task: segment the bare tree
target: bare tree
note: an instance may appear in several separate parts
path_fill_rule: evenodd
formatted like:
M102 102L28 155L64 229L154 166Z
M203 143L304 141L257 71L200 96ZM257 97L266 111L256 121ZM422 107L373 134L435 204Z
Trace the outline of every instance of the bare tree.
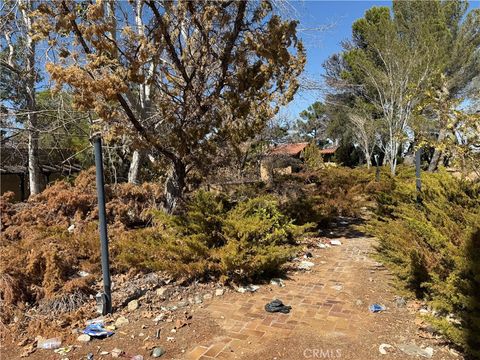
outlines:
M24 126L28 134L28 169L30 194L34 195L39 193L42 189L42 184L39 163L39 135L37 123L36 91L35 86L37 81L36 58L36 40L34 37L33 19L31 14L35 7L35 1L31 0L20 0L16 1L10 1L3 6L1 15L4 19L3 26L2 53L5 53L1 61L2 71L11 72L10 76L4 76L12 81L17 81L16 85L11 85L10 89L15 86L20 89L17 94L11 93L7 95L10 101L25 106L26 113Z
M187 175L194 168L207 167L219 144L225 141L236 143L255 135L276 112L279 106L290 101L298 86L296 79L303 69L305 60L303 47L296 37L296 22L285 20L274 14L269 2L229 2L155 1L109 2L117 19L116 24L106 15L105 3L88 4L80 10L73 1L51 1L44 12L50 21L44 23L47 28L52 21L62 37L58 42L58 48L70 46L64 62L48 65L52 78L61 84L68 84L73 88L77 107L94 110L115 136L120 133L132 135L134 146L159 155L171 165L165 184L165 209L172 212L181 198L187 183ZM127 11L126 7L135 7L135 23ZM135 171L131 171L133 181Z
M371 161L374 148L376 144L375 140L376 138L376 129L375 122L368 113L362 112L364 113L350 113L349 118L354 129L353 134L355 140L358 145L362 151L364 155L368 169L371 167Z

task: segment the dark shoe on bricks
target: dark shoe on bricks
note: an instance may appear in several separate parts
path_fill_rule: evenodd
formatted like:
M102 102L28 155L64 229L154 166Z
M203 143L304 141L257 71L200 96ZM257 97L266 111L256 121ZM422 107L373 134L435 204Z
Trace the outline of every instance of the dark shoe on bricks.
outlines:
M265 310L268 312L274 313L277 312L285 313L285 314L289 313L292 307L290 306L284 305L282 301L277 299L276 299L265 305Z

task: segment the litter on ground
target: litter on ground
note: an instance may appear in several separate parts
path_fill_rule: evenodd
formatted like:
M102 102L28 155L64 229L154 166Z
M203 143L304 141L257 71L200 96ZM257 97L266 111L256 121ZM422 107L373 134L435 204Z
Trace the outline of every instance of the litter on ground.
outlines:
M275 285L280 287L284 287L285 285L285 284L283 280L284 279L278 278L272 278L270 282L271 285Z
M383 343L384 344L379 345L379 352L383 355L385 355L389 352L385 349L393 349L393 346L392 345Z
M70 345L70 346L59 348L55 349L54 352L59 354L61 355L65 355L72 350L73 346Z
M298 266L298 269L305 270L310 270L315 264L313 262L307 261L301 261Z
M408 355L413 356L419 356L423 357L430 358L432 357L434 352L433 348L429 347L423 348L420 347L415 344L402 344L398 345L398 347L401 351Z
M88 335L92 337L101 338L110 336L114 334L115 333L104 328L103 324L97 323L93 323L95 324L89 324L83 331L83 333Z
M42 349L55 349L59 348L62 342L63 341L59 338L55 338L45 339L42 338L37 341L37 348Z
M261 287L257 285L253 285L251 284L244 287L243 286L238 288L237 289L238 292L243 293L250 292L254 292L256 291Z
M265 310L268 312L273 313L278 312L285 313L285 314L289 313L292 307L287 305L284 305L282 301L278 299L275 299L265 305Z
M381 312L386 310L386 307L380 304L373 304L371 305L370 305L369 309L372 313L376 313Z

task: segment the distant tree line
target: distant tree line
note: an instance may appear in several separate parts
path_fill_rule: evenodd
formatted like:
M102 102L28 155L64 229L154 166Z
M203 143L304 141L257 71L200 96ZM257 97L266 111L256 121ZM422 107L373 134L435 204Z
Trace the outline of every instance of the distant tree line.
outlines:
M480 122L479 118L480 78L480 9L468 10L468 3L464 1L393 1L393 7L373 7L366 12L364 17L354 22L352 26L352 38L342 43L343 51L330 56L323 65L327 90L323 100L315 102L299 115L299 119L285 126L279 125L288 141L313 141L321 147L333 142L338 145L337 160L345 165L351 166L363 162L370 167L376 154L394 175L398 163L419 148L424 149L422 158L429 171L434 171L440 163L446 164L451 163L467 171L480 171Z
M165 190L165 210L172 212L181 198L191 175L201 175L211 171L212 165L223 152L236 153L243 143L261 131L282 105L290 102L298 87L298 78L305 65L305 50L296 35L297 21L282 18L274 1L244 1L210 2L147 0L122 1L24 0L6 0L1 5L1 35L0 62L1 68L2 122L18 125L28 139L30 191L33 195L40 192L38 150L42 131L51 133L54 127L42 128L37 89L42 86L52 90L52 99L61 94L67 94L68 105L80 114L76 123L81 128L87 125L88 135L99 131L110 147L116 149L120 159L127 158L128 182L140 182L141 171L147 159L153 167L160 168ZM11 132L2 135L12 143ZM117 170L125 171L122 161ZM62 117L64 125L70 120ZM66 137L71 132L64 128Z
M325 80L329 90L325 98L326 113L329 120L329 136L340 139L341 144L351 143L361 150L365 162L370 166L374 153L379 154L394 175L399 161L419 147L424 148L429 170L434 171L442 159L456 161L463 167L479 171L480 119L473 107L480 99L480 9L468 10L468 3L464 1L393 1L393 7L373 7L366 12L364 17L354 22L352 26L352 38L342 44L342 52L331 55L324 64Z
M424 159L433 172L442 161L456 162L467 170L478 170L479 158L480 10L469 11L466 1L394 1L392 7L374 7L352 25L352 38L342 44L342 52L333 55L323 64L328 91L322 101L314 103L300 114L297 122L277 116L280 108L290 102L299 87L306 59L305 50L297 34L297 22L282 16L276 1L243 1L207 2L148 0L117 1L29 0L5 0L0 7L0 93L2 145L27 148L30 190L33 195L41 191L38 154L40 147L67 148L84 164L91 163L89 136L100 131L105 142L107 169L113 180L138 183L147 178L164 182L165 210L173 212L187 187L226 167L241 177L249 166L272 142L309 141L321 146L339 146L335 156L345 165L354 165L362 160L369 167L377 154L395 175L398 163L417 148L426 149Z

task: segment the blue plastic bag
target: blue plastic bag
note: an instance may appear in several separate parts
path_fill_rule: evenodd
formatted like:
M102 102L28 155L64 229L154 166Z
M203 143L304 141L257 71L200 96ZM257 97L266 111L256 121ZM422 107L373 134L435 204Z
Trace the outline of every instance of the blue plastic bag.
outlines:
M385 306L384 306L380 304L372 304L371 306L370 304L369 310L374 313L375 313L387 310L386 309Z
M106 330L103 326L103 324L95 323L87 325L87 326L83 332L84 334L88 334L92 337L106 337L110 336L114 334L114 332Z

